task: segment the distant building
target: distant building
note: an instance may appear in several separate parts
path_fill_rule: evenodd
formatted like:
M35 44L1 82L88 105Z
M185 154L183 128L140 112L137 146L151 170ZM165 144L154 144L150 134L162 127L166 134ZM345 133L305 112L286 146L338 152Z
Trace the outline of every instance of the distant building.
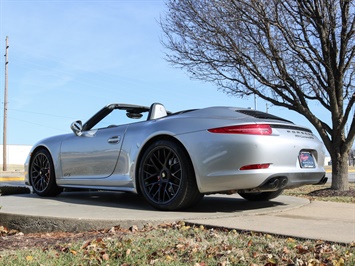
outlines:
M6 148L6 154L7 162L6 162L8 165L13 164L23 165L25 162L30 150L33 146L21 145L7 145ZM3 145L0 145L0 150L1 148L0 155L0 164L3 164Z

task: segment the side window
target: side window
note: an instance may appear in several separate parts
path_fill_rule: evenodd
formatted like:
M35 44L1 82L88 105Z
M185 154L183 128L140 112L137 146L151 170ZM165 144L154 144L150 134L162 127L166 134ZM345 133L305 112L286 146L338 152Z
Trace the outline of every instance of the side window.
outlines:
M112 112L105 117L92 128L93 130L117 126L120 124L120 120L122 120L123 115L124 117L124 112L123 112L119 110L113 110ZM121 119L120 118L121 115Z

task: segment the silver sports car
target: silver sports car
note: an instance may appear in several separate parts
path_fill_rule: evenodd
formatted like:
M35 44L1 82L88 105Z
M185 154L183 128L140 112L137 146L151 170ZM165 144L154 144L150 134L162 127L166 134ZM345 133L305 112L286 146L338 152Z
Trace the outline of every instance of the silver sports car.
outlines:
M268 200L277 197L285 189L310 184L321 184L326 182L324 167L324 146L309 129L295 125L289 121L270 114L254 110L231 107L212 107L201 109L187 110L175 113L168 112L162 104L154 103L149 107L125 104L111 104L106 106L84 123L77 121L70 125L73 133L51 137L38 142L32 149L25 164L26 172L26 184L32 186L34 192L41 196L56 196L65 188L80 188L104 190L115 190L139 193L153 206L161 210L176 210L189 207L201 200L204 194L221 193L238 193L247 200Z

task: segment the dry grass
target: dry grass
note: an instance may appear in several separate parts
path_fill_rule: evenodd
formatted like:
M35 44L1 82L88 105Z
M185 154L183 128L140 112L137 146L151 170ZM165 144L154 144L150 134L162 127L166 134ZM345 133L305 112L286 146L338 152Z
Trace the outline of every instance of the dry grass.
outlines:
M112 228L104 232L98 232L98 237L93 237L83 241L66 242L53 245L45 245L41 248L14 251L0 254L0 265L117 265L192 265L197 266L216 265L275 266L279 265L322 266L335 265L339 266L354 265L355 261L354 245L344 245L322 241L304 240L252 232L237 232L236 230L210 229L203 226L191 226L181 223L163 224L157 227L147 226L141 229L133 227L129 230L120 228Z

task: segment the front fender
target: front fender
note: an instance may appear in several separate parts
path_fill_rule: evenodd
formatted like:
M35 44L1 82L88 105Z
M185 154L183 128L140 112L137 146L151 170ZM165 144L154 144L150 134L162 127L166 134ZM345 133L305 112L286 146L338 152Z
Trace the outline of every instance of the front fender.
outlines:
M32 155L37 151L41 149L46 149L50 154L52 158L55 170L55 175L57 180L58 179L62 177L62 171L61 162L60 158L61 144L63 140L71 135L72 134L65 134L44 139L36 143L31 149L26 159L24 167L25 167L25 183L26 185L30 185L29 174L29 168L31 163Z

